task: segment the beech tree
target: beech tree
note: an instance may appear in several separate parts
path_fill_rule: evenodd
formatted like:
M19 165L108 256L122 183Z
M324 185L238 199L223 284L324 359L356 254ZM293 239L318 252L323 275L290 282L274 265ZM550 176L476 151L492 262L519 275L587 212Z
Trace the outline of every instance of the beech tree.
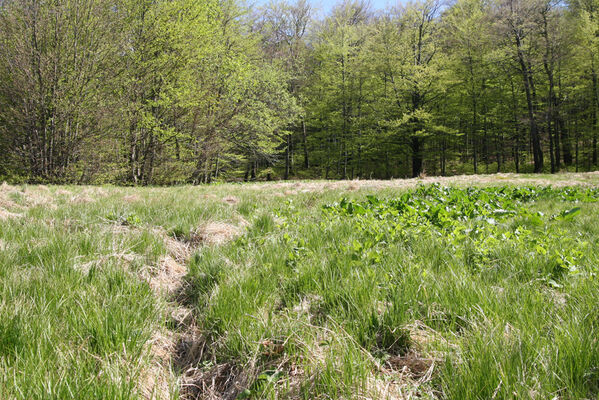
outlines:
M335 179L414 177L426 174L577 171L597 168L599 127L599 3L595 0L573 0L565 3L554 0L457 0L449 4L433 0L420 0L401 6L376 10L361 0L342 0L322 17L315 14L307 0L274 0L257 8L236 0L56 0L50 1L0 0L0 179L36 182L109 183L139 185L185 183L199 184L222 180L291 179L295 177Z
M80 159L82 147L92 137L101 133L95 129L102 116L102 101L106 93L101 90L102 82L109 77L115 50L110 44L115 42L116 23L113 17L113 8L105 2L94 0L80 0L52 2L43 2L32 0L9 0L2 2L0 10L0 133L10 153L9 162L16 171L33 179L64 180L71 165Z

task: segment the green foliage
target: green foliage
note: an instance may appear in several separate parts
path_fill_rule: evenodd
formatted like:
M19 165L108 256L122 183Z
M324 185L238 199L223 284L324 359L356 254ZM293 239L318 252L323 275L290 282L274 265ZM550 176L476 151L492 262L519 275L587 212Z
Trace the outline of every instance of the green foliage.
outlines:
M546 280L551 286L558 286L557 280L564 272L575 274L580 272L577 267L584 257L584 250L589 246L588 242L567 236L562 228L551 221L570 221L582 211L580 207L564 210L552 216L530 211L524 204L541 199L568 199L565 201L599 202L599 190L574 187L559 188L511 187L473 188L461 189L431 185L403 194L400 199L383 201L371 195L365 202L354 202L344 199L339 203L323 207L326 213L333 216L353 216L355 231L362 233L361 240L355 240L346 251L353 252L353 258L373 263L380 263L380 255L388 245L399 242L409 245L416 238L427 237L431 239L442 238L455 255L464 258L464 264L476 269L487 268L494 262L492 255L499 247L510 246L541 258L550 266L555 265L555 269L550 269L539 279Z
M598 13L594 1L551 2L532 0L499 1L459 0L447 5L438 0L424 0L376 11L362 0L343 1L320 19L306 0L280 0L257 7L235 0L114 0L58 0L54 1L4 0L0 9L0 174L12 182L155 184L163 185L282 178L389 178L500 172L595 170L599 164Z

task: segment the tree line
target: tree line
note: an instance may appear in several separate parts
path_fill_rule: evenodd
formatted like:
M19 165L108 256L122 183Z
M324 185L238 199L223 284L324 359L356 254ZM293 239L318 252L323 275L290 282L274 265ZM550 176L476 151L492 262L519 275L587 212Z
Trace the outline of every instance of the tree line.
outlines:
M306 0L276 0L260 7L233 0L0 0L0 177L14 181L137 184L207 183L212 181L305 178L335 179L413 177L423 174L446 175L463 173L587 171L597 168L597 138L599 130L599 0L507 0L424 0L374 11L366 1L347 0L337 4L327 15L319 16Z

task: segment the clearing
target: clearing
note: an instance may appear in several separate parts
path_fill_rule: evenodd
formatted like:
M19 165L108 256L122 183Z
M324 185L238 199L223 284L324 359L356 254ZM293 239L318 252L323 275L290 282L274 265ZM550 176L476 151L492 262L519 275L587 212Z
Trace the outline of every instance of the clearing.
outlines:
M415 399L599 399L599 173L536 176L509 174L385 181L317 181L147 188L0 185L0 399Z

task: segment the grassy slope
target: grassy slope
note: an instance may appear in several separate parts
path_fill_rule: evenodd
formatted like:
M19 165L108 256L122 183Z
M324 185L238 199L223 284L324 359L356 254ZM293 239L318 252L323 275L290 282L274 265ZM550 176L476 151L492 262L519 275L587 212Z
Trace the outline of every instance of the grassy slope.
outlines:
M116 188L36 187L3 188L2 207L24 216L0 221L0 398L40 399L53 398L137 398L139 377L149 360L145 344L164 325L176 330L166 317L166 303L153 292L143 278L148 265L155 265L168 250L156 226L181 239L208 220L240 225L249 221L245 235L222 246L200 246L189 260L186 293L177 300L193 310L204 352L198 353L186 382L211 386L217 392L241 392L241 397L370 398L419 396L458 399L517 398L599 398L599 312L596 299L599 283L590 273L597 266L598 204L585 203L578 218L558 223L567 235L589 242L581 268L584 274L560 276L560 288L551 287L543 280L547 267L544 257L531 256L529 246L497 245L483 262L459 256L443 237L413 236L410 241L386 246L375 266L357 258L348 249L363 238L349 219L324 217L321 206L346 197L360 199L374 192L381 198L396 198L407 182L383 183L307 183L135 189ZM474 184L517 183L540 177L494 177L446 180L442 183ZM542 182L599 184L598 175L541 176ZM530 208L551 214L573 205L542 200ZM236 196L227 203L221 200L227 196Z

